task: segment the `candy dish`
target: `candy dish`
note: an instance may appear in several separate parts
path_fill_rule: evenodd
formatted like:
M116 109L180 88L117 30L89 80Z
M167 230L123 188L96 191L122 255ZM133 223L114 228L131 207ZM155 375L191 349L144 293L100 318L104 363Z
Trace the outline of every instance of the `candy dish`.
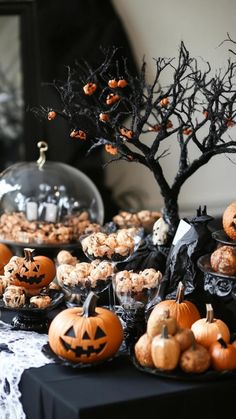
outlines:
M142 242L144 236L144 232L143 228L139 229L125 229L117 230L112 233L108 233L102 232L83 235L80 238L80 242L84 253L89 260L93 260L97 259L104 260L112 262L116 264L120 262L126 262L132 259ZM120 235L124 232L124 237L122 241L119 242L119 233ZM89 238L91 241L91 248L87 245ZM114 244L116 241L116 245Z
M62 303L64 299L64 293L53 290L49 290L47 293L43 293L39 295L48 295L52 298L51 302L47 307L41 308L35 307L30 304L29 299L26 302L22 307L14 308L6 306L2 298L0 300L0 310L7 310L11 311L15 313L12 319L11 323L14 329L21 330L36 331L40 333L45 333L48 329L48 319L47 315L54 309Z
M64 294L65 303L67 307L70 307L82 305L86 299L90 291L92 291L96 293L99 298L100 298L103 293L109 288L112 282L112 278L108 277L107 279L103 280L101 279L96 281L96 285L94 287L88 280L86 284L73 286L64 285L62 286L62 290Z
M197 264L198 268L204 273L204 290L208 292L212 295L216 296L216 297L226 301L236 301L236 276L228 275L213 271L210 261L211 254L205 254L198 259Z
M236 246L236 240L231 240L229 236L228 237L224 230L218 230L213 232L212 233L212 238L216 240L217 242L222 244L225 245Z

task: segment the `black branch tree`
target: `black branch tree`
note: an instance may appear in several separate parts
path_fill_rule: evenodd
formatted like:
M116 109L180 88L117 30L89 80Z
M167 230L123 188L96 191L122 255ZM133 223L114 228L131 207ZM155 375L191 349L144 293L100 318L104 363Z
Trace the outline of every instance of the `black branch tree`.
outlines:
M117 49L113 48L109 51L104 51L104 61L95 69L85 62L77 63L73 69L69 68L65 81L53 81L52 85L57 91L60 99L61 109L55 109L42 107L36 111L37 115L52 120L60 116L67 120L69 129L68 136L73 140L89 142L89 153L96 147L104 147L111 157L110 161L125 160L130 163L137 162L143 165L151 171L159 187L164 202L163 209L164 220L169 224L170 235L174 235L179 221L178 199L182 185L200 168L216 155L236 153L236 140L231 139L230 130L235 124L236 104L235 68L236 63L228 59L225 68L213 73L209 62L199 61L191 55L182 41L176 58L159 58L155 60L155 70L153 83L146 83L146 64L144 60L137 76L130 74L125 56L121 62L116 59ZM163 159L170 153L165 141L171 136L175 137L179 147L177 170L172 185L168 182L162 166ZM167 71L171 78L170 84L160 88L162 75ZM190 149L193 145L197 151L197 157L191 159ZM146 142L147 136L151 137L151 141Z

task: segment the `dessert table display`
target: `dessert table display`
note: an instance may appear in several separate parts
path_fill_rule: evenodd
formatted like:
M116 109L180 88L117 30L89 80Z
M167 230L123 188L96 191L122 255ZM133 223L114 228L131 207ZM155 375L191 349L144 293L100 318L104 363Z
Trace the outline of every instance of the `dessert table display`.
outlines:
M223 216L224 233L230 237L223 249L222 234L210 232L209 225L212 217L207 214L207 208L200 206L192 220L180 219L178 211L178 198L182 185L198 169L218 154L235 152L235 142L227 132L234 124L235 111L230 87L233 83L234 64L229 61L224 74L207 81L211 66L204 72L198 66L198 60L191 58L183 42L180 47L178 63L174 67L172 60L162 59L156 61L157 76L150 87L145 80L145 64L139 78L132 79L125 60L122 67L115 60L117 49L105 53L104 61L96 70L85 64L83 77L74 83L75 72L68 71L68 79L65 84L54 81L53 85L62 97L63 109L41 108L38 112L51 121L59 116L67 119L71 126L69 137L77 141L91 141L90 151L101 145L113 159L140 162L154 174L164 199L163 212L145 210L134 212L123 211L103 226L104 210L100 195L90 180L79 171L60 163L46 162L47 143L39 142L40 154L37 162L16 164L4 171L0 177L1 196L0 203L0 240L16 252L5 265L1 279L2 313L18 311L18 319L9 326L2 325L4 361L2 383L3 405L7 413L7 401L12 395L12 383L20 384L22 405L29 419L93 418L105 416L128 418L142 418L151 408L160 409L162 418L170 417L172 400L175 412L183 417L201 417L204 405L206 418L221 417L227 407L233 406L236 369L235 323L231 317L226 321L225 289L234 288L236 258L234 240L236 211L233 203ZM30 364L32 346L27 354L23 353L24 361L17 377L10 375L11 383L6 376L7 360L12 369L15 361L9 355L17 352L10 344L21 341L21 332L25 337L32 336L41 354L38 365ZM179 164L173 184L169 185L161 166L161 159L167 154L158 147L171 135L177 136L179 147ZM164 89L159 89L159 76L167 68L173 72L173 84ZM190 141L198 148L199 156L192 160L187 152ZM49 321L38 327L32 316L45 313ZM85 114L90 124L80 128L77 118ZM150 132L153 136L153 143L143 142L141 136ZM131 126L120 125L124 115L131 118ZM222 401L222 388L227 390L220 407L215 401L217 396ZM18 391L14 409L20 411ZM208 133L202 139L201 134L204 125ZM32 398L27 396L29 388L34 388ZM12 331L10 340L6 339L7 330ZM214 396L214 404L209 402L209 396ZM30 317L29 323L22 317ZM33 347L33 358L37 351Z

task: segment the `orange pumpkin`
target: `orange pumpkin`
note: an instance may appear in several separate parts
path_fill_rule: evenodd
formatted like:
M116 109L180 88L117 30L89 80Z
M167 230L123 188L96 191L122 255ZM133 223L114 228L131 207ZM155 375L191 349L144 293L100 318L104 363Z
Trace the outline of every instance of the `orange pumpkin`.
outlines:
M216 342L212 343L209 349L209 351L211 358L211 363L214 369L218 371L231 370L232 370L236 369L236 348L233 344L229 343L227 343L222 339L221 335L218 335L217 340Z
M182 370L187 373L194 373L199 374L204 372L210 367L211 363L211 358L209 353L207 349L203 346L194 342L192 345L181 354L179 362L179 365Z
M155 305L150 315L150 316L154 316L159 313L163 313L163 309L169 309L170 316L176 318L179 327L184 328L190 328L193 323L201 317L199 312L197 308L193 303L189 301L184 299L184 287L182 282L179 282L176 297L176 299L163 300Z
M10 248L6 245L2 243L0 243L0 275L3 275L4 271L4 267L9 261L13 255L13 254Z
M99 362L109 358L117 352L123 340L123 329L119 318L114 312L102 307L96 307L97 297L93 292L90 292L82 307L76 307L65 309L55 316L50 325L48 333L49 344L54 353L63 358L76 363L80 362L86 364Z
M38 293L41 289L49 284L54 278L56 274L56 269L54 261L48 257L40 255L38 256L33 256L34 251L33 249L25 248L24 251L24 257L17 256L13 256L8 263L4 268L4 275L9 278L12 285L24 287L29 295L34 295Z
M151 353L152 337L151 337L146 333L145 333L139 337L134 346L134 350L135 356L140 365L145 366L143 367L153 368L154 366Z
M168 334L167 326L163 325L161 334L156 335L152 340L151 349L151 354L153 362L156 368L165 371L170 371L176 368L178 363L181 351L179 342L173 336Z
M225 232L228 236L230 238L233 240L236 240L236 200L229 205L227 207L223 212L222 221L223 228Z
M230 332L228 327L225 322L219 319L214 318L214 313L213 308L211 304L206 304L206 318L202 318L198 320L192 324L191 328L194 334L196 342L202 345L208 349L212 343L216 343L218 334L221 334L224 341L228 343L230 339Z

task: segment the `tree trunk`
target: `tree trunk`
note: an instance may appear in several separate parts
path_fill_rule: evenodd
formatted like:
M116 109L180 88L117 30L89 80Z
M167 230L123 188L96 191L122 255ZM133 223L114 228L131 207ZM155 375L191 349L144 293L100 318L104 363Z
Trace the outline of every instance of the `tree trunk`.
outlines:
M178 201L177 197L164 197L163 217L165 221L169 226L169 235L173 238L177 229L179 222L179 216Z

